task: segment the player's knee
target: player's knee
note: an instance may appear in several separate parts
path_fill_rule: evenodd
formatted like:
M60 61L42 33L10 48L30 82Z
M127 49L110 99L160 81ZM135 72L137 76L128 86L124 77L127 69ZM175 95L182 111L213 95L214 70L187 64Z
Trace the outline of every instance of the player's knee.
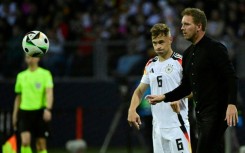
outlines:
M30 146L30 142L26 140L22 140L22 143L21 141L22 146L26 147L29 146Z
M46 145L37 145L36 148L38 151L46 150Z
M37 150L41 151L42 150L46 150L46 140L43 138L39 138L38 140L37 138L36 145Z

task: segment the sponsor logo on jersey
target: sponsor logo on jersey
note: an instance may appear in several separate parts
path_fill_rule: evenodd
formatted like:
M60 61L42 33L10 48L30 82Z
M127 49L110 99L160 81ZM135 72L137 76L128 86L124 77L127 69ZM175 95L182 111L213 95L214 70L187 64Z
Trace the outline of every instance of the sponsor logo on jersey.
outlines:
M152 69L151 67L150 73L154 73L153 67Z

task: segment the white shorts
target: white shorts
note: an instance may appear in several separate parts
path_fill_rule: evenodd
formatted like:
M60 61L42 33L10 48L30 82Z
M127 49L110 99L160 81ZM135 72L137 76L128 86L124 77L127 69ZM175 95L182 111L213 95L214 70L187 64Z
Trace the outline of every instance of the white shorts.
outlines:
M190 137L190 130L189 126L183 126L186 128L181 127L171 128L162 128L154 127L153 125L153 143L154 153L190 153L192 152L191 148Z

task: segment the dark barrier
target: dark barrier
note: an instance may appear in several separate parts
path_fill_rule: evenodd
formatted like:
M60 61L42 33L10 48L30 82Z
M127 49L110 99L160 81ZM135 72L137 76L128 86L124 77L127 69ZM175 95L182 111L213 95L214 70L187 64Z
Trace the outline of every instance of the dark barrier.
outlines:
M111 123L116 112L120 105L123 101L118 88L118 84L111 82L102 82L70 81L55 81L54 96L55 99L53 111L53 117L51 129L51 136L49 142L50 147L64 147L65 143L69 140L74 139L81 137L86 141L89 146L101 146L108 131ZM14 93L14 82L1 82L0 85L0 106L1 110L12 112L15 94ZM113 137L113 142L112 140L111 145L118 144L125 144L126 140L125 130L125 126L127 126L126 113Z

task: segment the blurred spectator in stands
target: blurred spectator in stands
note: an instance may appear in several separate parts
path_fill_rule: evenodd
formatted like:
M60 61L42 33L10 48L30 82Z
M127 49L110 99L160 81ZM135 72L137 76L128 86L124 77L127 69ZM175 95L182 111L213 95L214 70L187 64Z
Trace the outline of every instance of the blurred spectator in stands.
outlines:
M171 2L163 1L158 1L158 5L162 11L161 13L164 18L162 19L164 19L164 23L168 25L171 30L171 34L174 38L176 35L176 27L179 23L179 19L180 20L178 17L177 12L174 8L175 6L175 4L172 4L171 6Z
M116 68L117 64L120 57L121 56L127 52L127 46L126 39L120 32L119 34L118 28L118 24L116 23L109 29L109 37L108 41L106 41L108 53L108 64L109 76Z
M82 0L78 1L73 1L69 0L65 1L58 0L51 3L49 0L38 1L24 0L19 1L1 0L0 5L0 34L3 41L2 44L9 40L12 32L12 27L16 25L22 28L24 33L26 33L32 30L38 30L45 31L56 24L55 29L60 32L64 39L63 49L64 49L66 60L72 64L72 57L77 57L77 47L74 42L80 41L82 31L100 31L96 37L96 39L101 39L105 45L109 44L106 49L108 50L108 68L109 72L115 70L120 56L127 54L126 40L130 40L131 33L128 31L132 26L136 26L138 31L148 37L147 26L151 25L159 21L168 23L173 31L170 32L177 41L182 42L182 41L178 35L180 12L187 6L194 6L202 9L209 13L207 13L210 20L207 31L212 36L220 39L229 46L234 46L233 41L229 42L229 40L234 40L226 33L233 31L235 36L238 36L240 32L239 25L244 22L245 4L243 1L231 1L228 3L221 3L221 1L205 1L205 3L200 0L196 1L168 1L156 0L152 1L146 0L134 0L126 3L125 1L86 1ZM67 69L66 75L72 74L74 76L82 76L81 71L75 73L78 69L69 70L72 66L71 65L64 69ZM0 59L2 59L6 51L1 47ZM186 46L179 43L175 43L180 50ZM91 76L92 70L89 72L84 72ZM3 73L0 67L0 73ZM227 29L223 27L229 27Z
M228 7L227 5L227 10L225 12L227 13L226 18L226 26L230 26L234 31L236 34L237 32L237 31L239 28L239 22L242 22L238 20L240 20L243 19L239 16L242 16L236 11L238 11L238 7L237 2L233 1L229 1L231 2L227 3Z
M49 49L46 55L44 57L43 55L42 62L43 66L47 68L51 71L52 75L56 77L63 76L65 72L65 61L64 48L63 43L64 45L64 38L61 32L56 28L52 28L47 30L47 36L49 39L50 44Z
M20 7L22 12L23 12L23 15L26 16L30 15L33 10L35 6L33 5L36 5L32 2L30 1L32 0L23 0L23 2L22 2Z
M211 13L209 21L207 24L207 34L212 37L216 39L221 37L224 31L224 27L225 25L224 20L222 20L221 16L221 12L218 11L220 10L215 9L211 11Z
M159 7L155 5L151 5L151 8L149 14L147 14L147 18L145 22L146 22L147 26L151 27L152 26L157 23L161 22L161 21L163 17L161 14L161 11ZM148 6L147 4L146 6Z
M4 56L6 48L6 41L4 39L4 35L0 33L0 79L2 79L4 75L3 72L4 74L3 70L4 71L5 60Z
M36 30L36 28L37 22L36 17L32 16L28 16L27 18L26 16L26 23L23 23L26 25L23 25L25 33L30 32L28 31Z
M6 57L6 51L7 43L9 39L12 36L9 34L12 34L11 28L7 22L6 19L0 18L0 72L1 70L0 75L0 77L3 77L5 72L4 72L6 68L5 63L6 65L6 60L5 55Z
M141 63L139 62L141 62L143 58L142 55L136 52L135 51L133 48L126 50L128 51L127 54L121 56L118 60L118 62L116 70L114 74L114 76L118 77L122 77L129 76L133 74L135 74L135 72L134 72L137 68L138 65L136 65Z
M115 70L114 75L118 77L123 77L133 75L138 75L142 74L142 72L139 68L140 65L143 69L145 63L143 54L144 55L146 51L146 41L144 35L141 35L138 30L136 26L132 26L134 27L130 27L130 34L127 47L127 51L126 54L123 55L118 58L117 66Z
M8 24L12 26L16 23L18 11L16 2L12 2L11 0L3 0L3 2L4 3L0 4L0 18L5 18L7 20Z
M80 31L78 37L80 37L77 43L78 43L75 52L72 57L70 65L71 74L69 75L74 76L92 76L93 70L93 51L94 47L93 45L96 39L96 37L90 29L85 30L87 31Z
M17 75L17 74L22 68L24 64L24 51L23 51L21 43L24 35L22 32L22 29L17 25L16 25L12 27L12 34L10 38L7 43L6 54L4 66L4 73L5 77L13 77Z
M223 44L227 47L229 56L231 61L233 62L234 65L235 63L234 64L235 60L234 62L235 58L236 57L234 57L236 53L235 54L235 50L234 48L237 42L237 39L235 31L229 26L228 26L223 30L225 30L223 35L221 35L220 39Z
M245 23L244 23L240 25L240 30L244 32L243 33L239 33L240 39L236 45L236 69L239 80L239 94L241 98L240 99L238 107L239 115L239 123L236 129L237 131L237 135L240 145L241 146L245 146L245 49Z
M101 37L96 35L95 34L95 29L97 28L93 27L97 25L93 25L93 21L97 23L98 22L96 17L93 18L93 15L87 11L76 11L74 17L70 21L70 25L71 35L70 37L73 42L76 42L72 44L74 45L68 50L73 50L73 52L69 58L68 61L68 66L67 70L68 76L77 77L88 76L92 76L93 72L93 52L94 46L93 46L95 41Z
M176 35L173 42L173 48L174 48L176 52L181 53L179 54L183 55L183 53L185 50L186 49L189 47L191 43L185 39L184 39L183 35L179 29L177 30L176 31Z
M12 26L10 26L5 18L0 18L0 32L3 36L4 37L4 41L8 41L12 36Z
M23 16L22 17L20 23L22 27L23 25L24 30L26 33L33 30L36 30L37 24L37 17L38 19L40 15L38 9L39 11L39 9L37 5L38 4L29 0L24 0L24 2L22 2L20 8L21 6L21 11Z

